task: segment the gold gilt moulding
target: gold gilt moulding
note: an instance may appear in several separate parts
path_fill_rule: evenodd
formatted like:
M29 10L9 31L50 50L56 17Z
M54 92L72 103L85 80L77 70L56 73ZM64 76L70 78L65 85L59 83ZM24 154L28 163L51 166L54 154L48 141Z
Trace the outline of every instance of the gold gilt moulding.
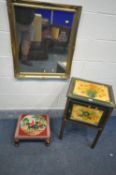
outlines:
M66 79L70 77L70 74L73 56L74 51L75 47L75 42L81 14L82 7L78 6L51 3L47 3L41 2L37 0L8 0L7 3L9 19L10 26L11 40L12 49L14 66L14 73L16 78L43 78L50 79L48 78L61 79Z

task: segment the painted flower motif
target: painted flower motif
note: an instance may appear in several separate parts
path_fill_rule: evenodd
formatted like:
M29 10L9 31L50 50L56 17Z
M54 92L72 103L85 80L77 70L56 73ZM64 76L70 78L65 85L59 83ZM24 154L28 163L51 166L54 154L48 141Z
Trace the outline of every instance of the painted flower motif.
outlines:
M100 120L103 113L103 111L101 110L89 107L87 107L80 105L73 105L71 116L72 121L73 120L76 120L92 124L97 125Z

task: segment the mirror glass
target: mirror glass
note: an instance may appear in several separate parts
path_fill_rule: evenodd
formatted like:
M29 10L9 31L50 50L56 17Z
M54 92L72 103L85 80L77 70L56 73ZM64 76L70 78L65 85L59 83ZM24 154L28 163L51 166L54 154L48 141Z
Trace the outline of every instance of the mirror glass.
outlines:
M52 78L68 78L70 73L72 59L74 48L75 39L80 15L80 7L69 7L55 5L51 4L42 3L36 2L38 3L31 3L27 1L22 3L17 1L9 1L8 5L9 9L10 17L10 22L12 37L12 42L16 44L13 47L13 51L15 71L15 77L38 77L43 78L41 77Z

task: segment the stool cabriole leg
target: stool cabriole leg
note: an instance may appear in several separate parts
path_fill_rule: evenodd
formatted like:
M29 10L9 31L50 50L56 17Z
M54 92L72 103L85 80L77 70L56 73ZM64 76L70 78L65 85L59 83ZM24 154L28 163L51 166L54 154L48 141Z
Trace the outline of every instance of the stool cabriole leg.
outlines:
M49 138L45 140L45 145L48 146L49 146L51 142L51 138Z
M17 146L19 146L19 141L20 143L19 139L16 139L15 137L14 142L15 146L19 147Z

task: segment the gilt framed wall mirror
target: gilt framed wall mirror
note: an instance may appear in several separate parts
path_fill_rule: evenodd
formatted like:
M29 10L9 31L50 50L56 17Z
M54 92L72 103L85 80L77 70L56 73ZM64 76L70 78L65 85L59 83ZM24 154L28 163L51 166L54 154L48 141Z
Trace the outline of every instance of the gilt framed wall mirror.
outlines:
M79 24L80 17L81 13L81 7L79 6L65 5L49 3L40 2L39 0L8 0L7 3L9 17L11 38L13 58L14 64L14 72L16 78L54 78L65 79L69 78L70 74L73 55L74 50L77 31Z

